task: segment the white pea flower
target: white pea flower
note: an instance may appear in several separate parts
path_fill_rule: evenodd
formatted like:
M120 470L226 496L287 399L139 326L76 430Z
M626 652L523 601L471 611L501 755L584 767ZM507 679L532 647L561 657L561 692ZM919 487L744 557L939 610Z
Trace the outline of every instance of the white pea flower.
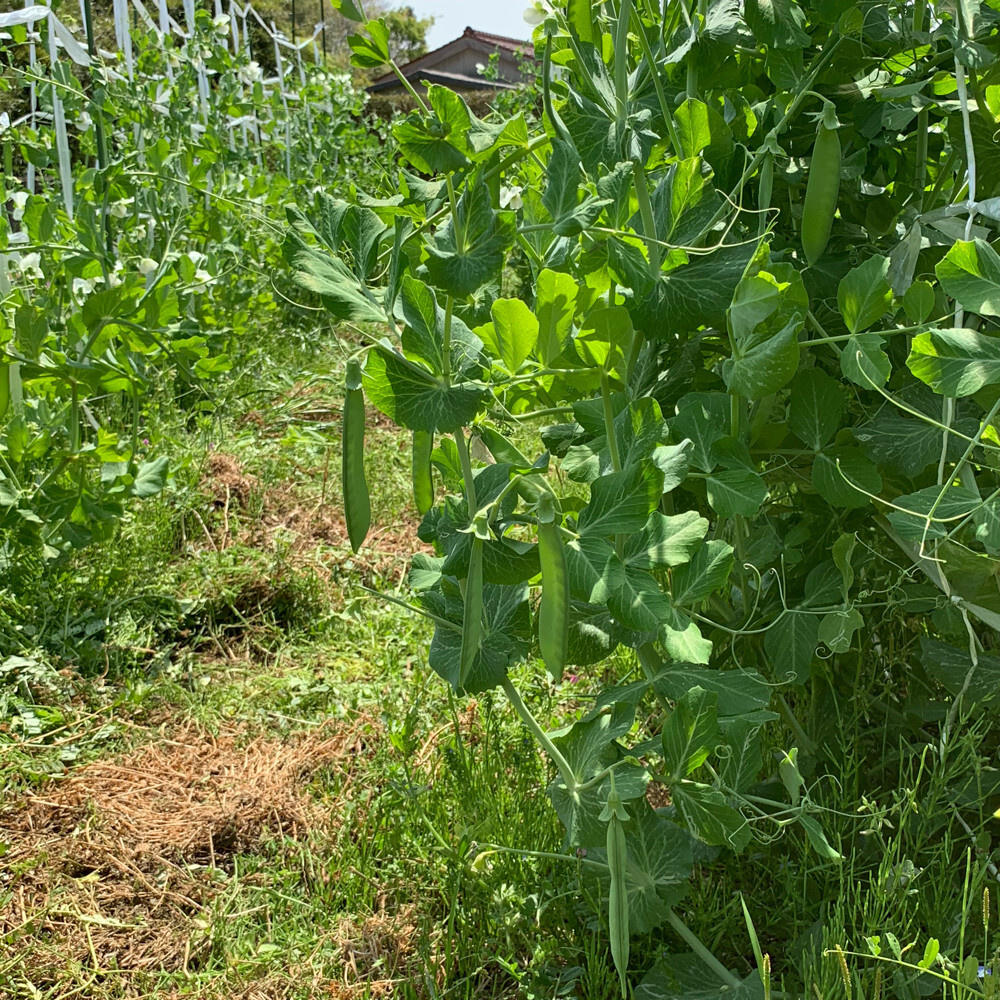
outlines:
M215 30L221 35L225 35L228 33L230 26L230 19L229 15L223 13L214 17L212 23Z
M74 124L80 132L86 132L93 126L93 121L89 113L84 109L78 116Z
M197 266L203 263L207 260L207 256L205 254L195 250L188 250L185 254L193 265Z
M515 185L508 187L502 187L500 193L500 204L501 208L508 208L515 211L523 208L523 201L521 197L522 187Z
M39 280L43 280L45 276L41 268L41 257L39 252L33 252L21 256L17 265L23 276Z
M534 0L531 6L525 9L523 16L523 20L529 25L534 27L542 23L547 17L553 13L553 7L545 0Z
M258 62L254 60L239 69L238 74L240 79L244 84L251 85L255 82L263 79L263 72Z
M71 287L73 295L79 299L83 299L93 291L96 279L74 278Z
M205 284L210 283L213 279L211 274L205 270L200 268L196 270L194 277L194 281L201 284Z
M134 198L127 198L115 202L110 205L108 210L110 215L114 218L119 219L125 219L129 214L129 205L134 204Z
M116 287L122 284L122 279L124 271L124 266L120 260L115 263L114 267L107 277L107 285L111 288Z
M159 265L156 261L147 257L141 259L137 267L140 274L147 276L156 271Z
M13 205L13 218L19 221L23 219L27 201L30 194L26 191L16 191L9 197Z

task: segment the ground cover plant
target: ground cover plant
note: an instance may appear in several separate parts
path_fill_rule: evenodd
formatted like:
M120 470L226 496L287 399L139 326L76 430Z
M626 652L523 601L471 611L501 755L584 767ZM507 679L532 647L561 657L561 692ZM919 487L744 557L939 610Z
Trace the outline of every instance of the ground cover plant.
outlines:
M743 996L825 987L795 979L788 952L825 952L824 926L846 879L877 900L890 872L902 897L876 918L893 926L864 935L846 914L854 950L838 945L825 988L902 995L991 990L966 934L968 901L997 873L989 854L997 787L995 728L997 592L997 290L995 140L1000 114L995 6L720 3L665 7L626 0L618 4L538 5L544 112L542 125L476 119L460 96L436 85L396 127L400 194L352 203L322 191L311 212L293 211L285 253L299 280L338 320L387 328L348 361L344 426L344 506L352 547L360 549L371 522L364 466L363 397L413 435L413 499L424 516L417 536L435 550L415 556L409 580L418 612L435 624L427 661L458 694L502 689L555 768L548 795L603 907L622 996L630 992L629 936L672 927L692 952L642 960L635 996L703 996L706 978ZM723 885L749 851L802 873L799 940L769 924L774 957L760 946L761 900L743 901L756 969L734 975L679 916L695 863L711 860ZM548 734L525 707L511 673L536 652L553 676L605 664L622 648L629 670L608 677L591 710ZM386 62L384 25L348 0L339 9L360 24L352 43L358 65ZM964 887L933 938L926 908L944 880ZM932 786L933 815L910 816L922 781ZM933 876L910 856L918 845L936 859ZM900 928L920 942L919 959L898 945Z

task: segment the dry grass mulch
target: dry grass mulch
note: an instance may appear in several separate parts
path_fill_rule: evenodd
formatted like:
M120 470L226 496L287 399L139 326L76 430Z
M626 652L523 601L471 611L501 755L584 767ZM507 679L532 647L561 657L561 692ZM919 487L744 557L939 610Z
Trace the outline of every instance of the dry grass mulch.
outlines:
M251 738L239 729L213 736L190 726L118 758L89 763L0 813L0 838L10 846L0 862L0 892L10 898L0 910L0 937L12 952L22 954L37 973L76 962L92 970L187 970L211 944L207 910L221 883L212 870L225 867L229 857L269 836L284 834L299 837L337 822L308 795L308 778L320 768L335 769L340 775L341 794L348 794L355 766L371 757L377 736L370 718L349 723L330 723L289 739Z

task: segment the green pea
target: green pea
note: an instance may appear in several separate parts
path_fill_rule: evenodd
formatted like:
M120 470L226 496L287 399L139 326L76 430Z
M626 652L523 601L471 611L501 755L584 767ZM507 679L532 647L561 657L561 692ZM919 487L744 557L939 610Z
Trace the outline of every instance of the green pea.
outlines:
M823 255L829 239L838 202L841 167L841 144L837 128L831 128L822 120L818 128L808 175L801 226L801 237L803 249L807 262L811 266Z
M361 369L357 361L351 360L347 365L343 419L342 462L342 482L345 516L349 540L353 551L357 552L367 536L371 521L370 497L364 469L364 441L365 419L364 399L361 387Z
M417 430L413 433L412 456L412 482L415 505L419 514L424 515L430 510L434 503L434 491L430 458L434 444L433 434L423 430Z
M542 591L538 615L538 631L540 651L547 668L555 680L560 680L565 667L568 654L569 620L569 591L567 562L560 528L557 521L539 522L537 531L542 583Z
M627 997L627 984L626 975L629 959L629 917L626 875L627 867L627 848L626 835L623 823L629 819L616 788L613 771L611 777L611 788L606 805L599 818L608 823L606 844L610 880L609 903L609 931L612 956L619 978L623 1000Z

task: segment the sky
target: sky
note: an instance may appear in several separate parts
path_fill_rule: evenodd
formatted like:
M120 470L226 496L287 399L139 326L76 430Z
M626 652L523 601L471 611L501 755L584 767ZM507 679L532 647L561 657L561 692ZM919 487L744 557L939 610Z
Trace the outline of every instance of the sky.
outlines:
M530 38L531 29L523 22L523 13L531 0L405 0L405 4L400 5L412 6L418 17L433 16L437 19L427 35L428 47L435 48L457 38L467 26L484 31L526 40Z

